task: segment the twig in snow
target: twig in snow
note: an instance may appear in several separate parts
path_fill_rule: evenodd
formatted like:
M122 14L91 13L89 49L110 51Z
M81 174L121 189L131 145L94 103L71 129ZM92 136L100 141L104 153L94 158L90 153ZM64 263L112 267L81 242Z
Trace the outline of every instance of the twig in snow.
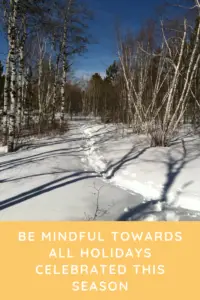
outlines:
M100 197L100 193L101 189L105 186L104 185L99 188L96 187L94 182L94 186L93 187L97 193L93 193L95 196L96 194L96 209L94 215L94 216L87 215L85 212L85 218L90 221L95 221L97 218L102 217L106 214L107 214L110 207L110 204L108 208L109 209L104 209L100 208L99 201Z

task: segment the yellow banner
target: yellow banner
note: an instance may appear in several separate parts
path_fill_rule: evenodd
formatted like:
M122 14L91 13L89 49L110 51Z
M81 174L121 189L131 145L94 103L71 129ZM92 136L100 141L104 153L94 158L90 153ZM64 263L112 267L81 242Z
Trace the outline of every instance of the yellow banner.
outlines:
M16 299L25 300L55 300L78 299L111 299L112 295L115 299L160 300L179 300L199 299L200 242L200 223L186 222L148 222L38 222L15 222L11 223L0 223L0 300L12 300Z

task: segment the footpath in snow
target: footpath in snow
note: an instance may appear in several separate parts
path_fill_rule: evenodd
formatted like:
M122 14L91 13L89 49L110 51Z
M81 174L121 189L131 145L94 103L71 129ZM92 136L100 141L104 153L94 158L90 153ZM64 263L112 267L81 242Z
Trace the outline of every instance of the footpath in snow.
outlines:
M87 145L86 156L88 164L93 167L96 172L101 174L110 182L132 193L137 193L142 195L145 200L156 200L165 197L169 206L175 208L191 210L200 212L200 186L199 182L200 158L200 138L191 135L185 130L181 133L180 137L174 140L169 148L150 148L148 139L144 136L140 136L134 135L126 130L121 126L90 123L83 126L82 130L85 136ZM184 144L181 142L183 138Z
M126 220L130 219L145 220L199 220L200 203L199 199L200 191L197 172L199 159L193 150L198 146L192 141L188 145L192 156L187 157L188 162L177 173L169 199L173 200L173 193L179 194L179 205L167 207L162 213L159 203L148 202L144 204L144 200L159 198L159 194L163 187L165 177L170 178L169 172L171 167L176 166L175 161L171 159L171 164L167 164L167 149L149 149L145 138L136 138L132 136L121 137L121 133L113 126L98 125L94 122L77 120L70 123L70 131L63 136L29 140L23 148L15 153L1 153L0 158L0 221L55 221L90 220ZM181 163L181 147L175 145L180 156L179 163ZM133 215L131 208L135 210Z
M133 195L110 184L102 181L100 176L92 168L87 168L82 162L84 156L87 149L85 140L81 130L84 123L77 121L70 123L70 131L58 138L50 137L39 139L32 139L20 150L15 153L1 154L0 159L0 221L55 221L88 220L96 219L105 220L115 220L123 211L125 206L129 206L133 203L138 204L144 199L139 195Z

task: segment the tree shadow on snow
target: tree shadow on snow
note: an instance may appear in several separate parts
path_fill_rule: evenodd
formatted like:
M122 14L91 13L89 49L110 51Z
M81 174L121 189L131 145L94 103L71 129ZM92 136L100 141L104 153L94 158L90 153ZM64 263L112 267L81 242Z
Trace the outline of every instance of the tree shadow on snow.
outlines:
M135 221L140 220L147 215L151 214L158 215L158 220L160 214L161 218L162 211L157 211L157 205L162 204L165 210L169 208L167 204L168 198L168 194L170 189L174 183L178 176L186 165L190 162L196 159L200 156L200 153L195 154L188 157L187 152L184 141L182 139L182 157L179 159L174 159L169 151L168 156L168 161L165 162L167 169L166 180L164 184L160 199L156 200L151 200L143 203L137 206L131 208L126 212L123 213L116 221L126 221L130 220ZM181 191L193 183L193 181L189 181L182 186L180 190L176 194L174 201L176 202L181 193Z
M82 152L84 150L79 148L81 147L75 147L69 148L71 147L67 148L52 150L36 154L30 155L26 157L22 157L14 159L7 160L0 163L0 173L6 171L20 166L20 167L24 166L28 164L34 163L38 163L45 160L45 159L52 158L58 158L64 156L75 156Z
M85 179L93 178L97 178L99 176L95 173L90 171L83 171L81 172L77 172L71 175L64 176L61 178L57 179L41 185L28 191L21 193L17 195L4 200L0 202L0 211L5 209L9 207L23 202L31 199L40 195L50 192L54 190L65 186Z
M51 141L47 140L44 142L39 141L41 140L37 140L37 144L36 142L30 143L31 142L26 142L21 145L19 144L16 149L16 152L20 150L32 150L44 147L48 147L57 145L61 145L70 142L75 142L82 141L83 139L79 134L77 138L74 134L72 138L62 138L62 139L58 141L54 141L55 138L51 138Z
M149 147L144 148L136 153L135 152L135 147L132 147L132 149L118 161L110 164L106 170L98 174L93 171L81 171L57 170L56 172L32 175L19 178L1 180L3 182L16 181L18 180L48 175L60 174L64 173L65 176L48 182L30 190L4 200L0 202L0 210L3 210L7 208L38 196L79 181L92 178L102 178L111 179L115 175L117 171L121 169L123 165L141 156ZM150 212L158 202L166 203L169 190L185 165L200 155L199 153L189 158L187 157L187 153L184 142L182 142L183 148L183 152L180 159L174 159L170 153L168 159L165 163L167 167L166 181L163 187L163 191L160 200L153 200L139 205L139 206L131 208L128 212L119 217L117 221L125 221L129 219L131 214L132 219L137 219L141 213L145 214L146 211ZM71 153L83 151L78 147L71 148L53 150L21 158L11 160L0 163L0 171L8 170L8 169L43 160L50 157L67 156ZM190 184L192 182L185 184L183 188ZM70 172L74 173L70 175L65 174Z
M136 153L134 152L135 148L135 146L133 146L130 151L128 151L126 155L124 155L121 159L114 163L109 164L109 166L105 171L101 172L102 177L104 174L106 179L111 179L116 173L118 171L122 168L125 163L126 165L126 163L136 159L146 152L149 148L150 147L145 147L145 148L141 150ZM107 175L105 175L109 173L111 174Z
M2 210L12 206L28 200L43 194L79 181L88 179L93 178L102 178L112 169L111 173L105 179L109 179L126 163L137 158L145 152L148 149L146 148L137 153L133 155L133 151L135 148L133 147L123 158L108 167L104 172L98 173L94 171L79 171L74 173L70 175L63 176L62 178L56 179L25 192L21 193L17 195L4 200L0 202L0 210ZM63 149L59 150L55 150L30 156L29 157L16 159L0 164L0 171L2 171L29 163L36 162L43 160L50 157L57 157L60 155L68 155L68 150L72 150L73 153L75 151L71 149ZM1 182L10 182L19 181L24 179L37 177L42 176L59 174L73 172L68 170L57 170L56 172L39 174L35 174L27 176L17 178L9 179L5 179Z

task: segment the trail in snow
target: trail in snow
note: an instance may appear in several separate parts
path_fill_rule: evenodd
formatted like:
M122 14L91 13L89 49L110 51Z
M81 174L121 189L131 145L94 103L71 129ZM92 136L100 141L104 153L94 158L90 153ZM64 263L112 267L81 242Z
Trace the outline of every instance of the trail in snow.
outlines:
M145 202L154 199L160 200L162 191L165 187L165 185L160 183L156 185L154 181L155 175L157 176L156 180L164 175L157 168L155 161L154 164L154 174L151 181L142 181L136 180L138 170L141 171L140 166L145 169L142 174L144 178L147 177L144 172L148 173L148 165L150 164L147 160L145 164L141 161L136 161L146 152L147 148L151 154L153 149L149 149L145 140L139 142L139 147L135 147L134 151L132 151L129 140L120 138L115 126L109 125L96 124L92 123L86 124L82 127L82 131L85 136L86 146L85 156L82 161L87 164L103 177L105 182L108 182L125 190L134 195L136 193L141 194L144 198ZM184 189L184 184L182 189L180 188L175 192L168 191L167 195L168 203L162 207L159 201L153 204L153 208L154 214L147 216L146 220L159 220L158 213L164 212L168 211L167 220L177 220L177 214L181 215L185 214L188 218L193 217L200 217L200 190L196 197L195 194L191 194L191 202L187 195L181 195ZM179 174L172 171L172 177ZM178 196L181 196L180 207L178 200ZM123 146L124 144L128 146L125 152ZM116 156L115 151L119 151ZM146 208L144 205L144 215ZM177 159L178 163L181 159ZM177 165L173 165L178 169ZM110 157L113 160L110 162ZM148 207L147 211L151 210ZM138 145L138 140L136 142Z
M131 154L125 157L123 161L115 163L115 154L111 144L111 138L116 136L117 133L114 127L109 130L105 125L103 133L101 125L96 127L95 123L74 121L70 123L70 131L64 135L59 137L48 137L40 139L32 139L19 151L15 153L1 154L0 159L0 221L59 221L82 220L92 219L96 211L98 191L100 188L99 201L99 212L96 220L136 219L139 220L197 220L198 216L189 211L171 208L161 211L160 204L156 203L146 206L142 195L135 193L130 193L123 189L116 186L122 175L122 170L126 176L126 163L132 164L132 160L129 160ZM128 145L118 140L120 150ZM105 151L102 147L108 142L109 148ZM130 216L130 211L134 206L136 211Z
M126 170L122 170L120 175L115 171L122 163L121 159L112 165L109 165L109 161L107 161L100 151L99 146L98 137L96 138L95 132L98 131L98 126L94 122L92 126L84 125L82 129L86 142L86 147L85 156L82 160L84 163L87 162L89 166L90 166L105 179L111 183L121 188L126 190L130 193L134 194L137 193L143 195L144 199L148 200L155 199L159 198L159 192L151 186L153 182L147 182L145 189L143 184L136 180L135 181L136 175L135 173L131 173ZM143 149L138 149L135 155L136 156L143 152ZM107 127L105 126L105 134L107 134ZM102 125L99 125L99 129L102 129ZM103 135L104 131L101 130L101 134ZM109 137L113 137L112 132Z
M21 150L15 153L3 154L0 158L0 221L56 221L87 220L93 218L97 207L97 190L102 187L99 199L99 209L98 220L115 220L123 211L125 206L129 206L133 201L136 205L142 203L142 198L139 194L134 196L120 189L102 181L101 176L91 168L86 169L81 161L85 155L86 148L85 141L80 129L84 123L75 121L70 123L70 131L63 136L54 138L48 137L40 139L33 139L26 144Z
M126 170L122 170L120 175L116 172L115 174L115 168L121 165L121 161L120 160L113 165L109 166L109 161L106 161L105 157L102 154L99 148L99 144L98 139L94 133L94 132L98 131L98 126L94 123L89 126L86 124L82 127L82 131L86 141L86 147L85 156L82 161L87 164L94 169L94 171L101 175L103 179L121 188L126 190L130 193L134 194L137 193L143 195L144 199L149 200L153 198L156 199L159 197L159 192L151 187L151 182L146 183L150 185L144 188L143 184L135 180L136 174L134 173L130 173ZM105 134L107 133L107 127L105 126ZM102 125L99 125L99 129L103 129L102 128ZM140 153L140 149L136 155ZM104 134L101 130L101 134ZM152 193L154 196L152 197Z

